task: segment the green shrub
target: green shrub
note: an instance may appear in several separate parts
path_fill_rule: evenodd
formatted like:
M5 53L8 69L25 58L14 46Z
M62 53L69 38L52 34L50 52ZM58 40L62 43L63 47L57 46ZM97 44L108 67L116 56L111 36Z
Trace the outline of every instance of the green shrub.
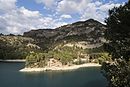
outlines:
M43 66L45 62L44 63L45 59L45 54L43 53L31 53L27 56L26 57L26 67L30 67L35 65L36 63L37 65L38 66Z
M107 53L101 53L99 58L98 59L99 64L101 64L106 61L111 61L111 56Z

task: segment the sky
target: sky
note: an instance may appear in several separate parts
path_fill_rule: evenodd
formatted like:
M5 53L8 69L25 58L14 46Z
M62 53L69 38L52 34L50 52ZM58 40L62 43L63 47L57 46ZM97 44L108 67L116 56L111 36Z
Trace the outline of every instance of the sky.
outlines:
M11 34L9 33L16 34L23 34L23 32L26 32L33 29L53 29L57 27L78 21L84 21L89 19L92 18L102 23L104 23L105 18L109 17L108 16L108 10L114 7L114 6L117 7L128 1L126 0L0 0L0 33L7 34Z

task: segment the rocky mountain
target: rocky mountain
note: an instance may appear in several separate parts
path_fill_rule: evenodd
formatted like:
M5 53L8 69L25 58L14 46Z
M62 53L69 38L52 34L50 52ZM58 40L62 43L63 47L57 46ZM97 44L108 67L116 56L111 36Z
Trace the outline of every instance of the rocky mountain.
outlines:
M64 48L64 46L72 47L76 46L81 48L86 49L100 48L103 44L105 40L104 37L104 31L106 30L106 26L95 20L91 19L90 19L86 21L81 21L74 23L62 26L55 29L44 29L32 30L24 33L22 37L22 35L12 35L14 34L6 35L0 34L0 57L4 59L8 59L9 56L12 59L19 58L21 59L26 57L29 53L33 51L34 52L47 52L55 49L59 49Z
M104 37L104 31L106 30L106 26L97 21L93 19L88 19L90 20L82 21L81 21L74 23L62 26L55 29L44 29L32 30L28 32L26 32L22 35L25 37L30 37L35 39L36 44L40 46L40 47L45 49L50 48L54 46L54 48L57 44L65 42L65 43L74 42L79 42L84 41L88 43L89 44L102 44L104 40L105 41L103 37Z

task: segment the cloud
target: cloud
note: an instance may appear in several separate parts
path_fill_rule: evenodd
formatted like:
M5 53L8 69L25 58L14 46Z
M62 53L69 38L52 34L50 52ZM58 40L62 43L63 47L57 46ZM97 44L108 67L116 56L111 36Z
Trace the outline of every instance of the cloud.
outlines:
M108 10L114 7L117 7L121 5L122 4L115 4L110 2L108 3L103 4L102 2L96 1L97 2L93 2L89 3L86 7L86 10L83 11L80 18L81 18L81 20L92 18L97 20L103 23L105 18L108 16Z
M21 7L19 10L19 12L27 17L37 17L41 15L39 12L40 11L28 11L30 10L23 8L25 7Z
M60 1L57 5L57 11L61 14L65 14L72 15L73 18L73 15L79 15L79 19L80 18L79 20L85 20L92 18L97 20L101 22L104 22L105 17L107 17L107 13L109 9L113 8L114 6L117 7L121 5L122 4L116 4L112 2L111 1L107 3L103 3L103 2L96 0L98 1L90 0L64 0Z
M57 7L57 11L61 12L62 13L69 14L73 14L85 9L87 4L91 2L91 0L63 0L59 2Z
M40 3L45 5L45 6L50 8L54 6L52 5L55 5L57 0L35 0L39 5Z
M11 10L15 8L16 7L15 2L16 4L16 0L0 0L0 12L6 12Z
M114 7L119 7L121 4L107 3L105 4L103 4L98 8L102 11L108 11L108 10L113 8Z
M72 18L71 15L64 14L60 16L62 17L60 18L68 19Z
M96 19L97 20L101 22L103 22L105 17L107 17L107 11L115 6L117 6L117 7L121 4L110 2L105 3L99 0L61 0L35 0L38 4L36 5L43 4L44 7L49 8L51 9L47 10L49 9L43 9L48 11L51 11L50 13L51 14L45 14L49 16L46 16L39 11L31 10L28 9L23 6L22 7L16 6L16 4L17 0L0 0L0 33L4 33L7 34L11 33L16 34L21 34L26 31L28 31L32 29L37 29L50 28L54 28L67 24L67 21L70 23L71 20L71 22L81 20L86 20L90 18ZM70 20L66 20L67 19L68 19ZM54 10L52 11L50 10Z
M19 7L21 8L17 8L13 9L10 11L0 16L0 32L6 34L12 33L15 34L20 34L26 31L28 31L32 29L38 29L49 28L53 28L58 27L67 23L63 22L61 22L57 20L50 17L43 16L39 11L33 11L29 10L24 7Z

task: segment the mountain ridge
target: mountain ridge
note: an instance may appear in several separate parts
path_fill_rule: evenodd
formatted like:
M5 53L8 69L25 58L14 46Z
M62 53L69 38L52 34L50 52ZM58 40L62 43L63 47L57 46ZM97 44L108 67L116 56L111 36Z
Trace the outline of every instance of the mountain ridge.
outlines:
M65 25L54 29L43 29L33 30L26 32L22 35L12 35L14 34L6 35L0 34L0 54L1 58L4 57L5 57L5 59L11 56L12 56L11 58L15 57L16 59L18 55L17 53L19 53L19 57L20 55L24 57L27 56L30 52L34 51L35 52L47 52L51 50L53 50L62 46L72 46L70 47L76 46L81 47L87 49L91 49L102 46L104 42L104 33L107 28L105 25L93 19L91 19L84 21L80 21L70 24ZM10 48L10 51L8 51L8 48ZM14 53L14 55L10 55L13 53ZM16 56L15 54L16 52ZM24 56L23 55L24 53Z
M45 44L45 47L50 46L49 44L54 44L58 42L69 41L85 41L93 43L98 43L102 41L98 39L105 37L103 36L104 34L105 29L106 31L106 26L99 22L93 19L90 19L85 21L80 21L70 24L65 25L54 29L44 29L32 30L24 33L23 35L24 37L28 37L35 38L36 42L38 42L40 41L40 45L39 43L36 43L41 46L41 42L43 47L43 44Z

